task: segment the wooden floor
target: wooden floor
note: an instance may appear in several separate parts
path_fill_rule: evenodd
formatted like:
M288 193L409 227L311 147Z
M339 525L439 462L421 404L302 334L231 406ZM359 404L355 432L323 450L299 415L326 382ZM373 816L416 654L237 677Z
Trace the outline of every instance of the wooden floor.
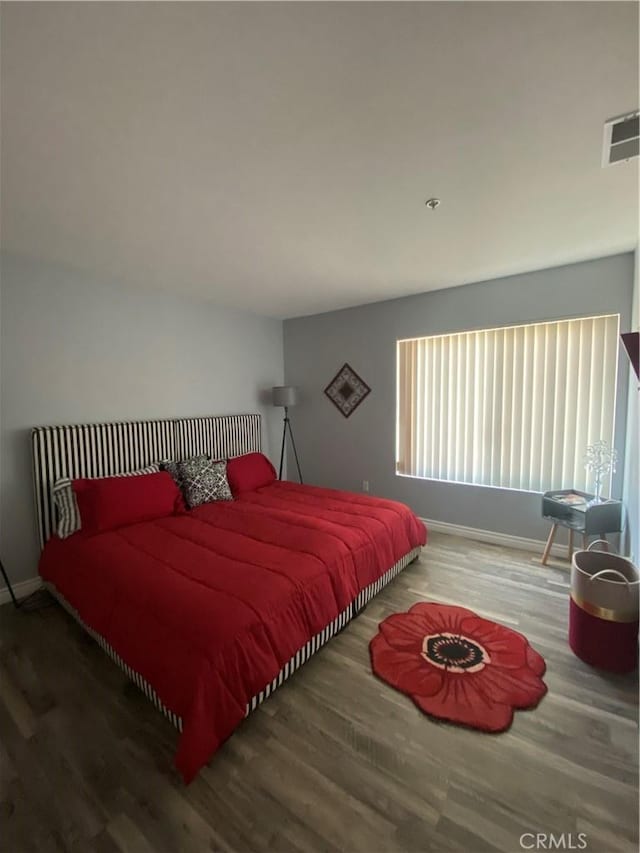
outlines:
M638 845L637 678L605 675L592 670L574 657L566 644L568 573L536 564L530 554L434 534L423 555L384 590L354 622L265 703L242 726L188 788L171 768L176 732L58 605L33 613L15 613L9 605L0 608L0 850L5 851L133 851L332 851L520 851L522 833L565 834L563 848L579 844L578 833L585 833L589 851L637 851ZM518 712L510 732L491 736L435 722L421 714L408 698L379 682L370 672L368 643L381 619L422 599L461 604L522 631L546 659L548 694L536 711Z

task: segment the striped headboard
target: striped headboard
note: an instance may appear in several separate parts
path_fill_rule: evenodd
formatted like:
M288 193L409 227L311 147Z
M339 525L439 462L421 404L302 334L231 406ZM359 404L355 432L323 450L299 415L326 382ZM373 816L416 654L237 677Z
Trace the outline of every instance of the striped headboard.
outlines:
M32 432L33 469L37 526L41 548L55 531L55 510L52 498L52 488L58 479L66 477L70 478L111 476L134 470L162 460L176 460L206 452L215 459L228 458L261 449L261 416L257 414L167 420L63 426L35 427Z
M194 455L206 453L215 459L226 459L261 449L261 419L259 415L241 415L239 416L191 418L175 421L175 433L177 458L181 459Z

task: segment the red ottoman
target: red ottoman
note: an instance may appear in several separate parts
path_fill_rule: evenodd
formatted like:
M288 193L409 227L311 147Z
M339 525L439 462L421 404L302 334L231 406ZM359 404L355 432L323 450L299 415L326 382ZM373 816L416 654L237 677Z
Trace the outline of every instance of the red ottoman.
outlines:
M587 663L595 667L616 672L629 672L636 668L638 661L638 589L640 585L638 571L632 563L624 558L607 552L586 550L574 553L572 568L569 625L569 643L575 654Z

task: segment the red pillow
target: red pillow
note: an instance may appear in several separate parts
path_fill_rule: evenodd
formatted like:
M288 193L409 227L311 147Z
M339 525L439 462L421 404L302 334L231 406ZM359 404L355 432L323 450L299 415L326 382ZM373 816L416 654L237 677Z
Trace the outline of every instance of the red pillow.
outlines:
M227 465L227 477L232 492L234 496L242 492L251 491L270 484L276 480L276 472L274 467L263 453L250 453L228 460Z
M179 511L183 505L180 491L170 474L165 471L152 474L128 477L114 477L95 479L78 479L73 481L73 488L76 494L81 521L81 532L90 535L137 523L171 515Z

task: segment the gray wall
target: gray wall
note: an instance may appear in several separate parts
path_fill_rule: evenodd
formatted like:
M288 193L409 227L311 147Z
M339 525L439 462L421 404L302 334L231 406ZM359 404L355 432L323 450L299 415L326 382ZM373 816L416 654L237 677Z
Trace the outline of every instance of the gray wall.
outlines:
M395 347L397 339L425 335L602 313L621 312L623 328L629 328L633 281L633 253L601 259L329 313L287 320L284 325L285 381L300 387L302 402L290 413L306 482L359 491L363 480L369 480L371 493L408 502L421 517L535 539L547 537L548 525L541 520L539 494L399 477L395 476ZM372 388L371 394L349 419L344 419L322 392L342 363L348 362ZM621 452L624 447L628 368L621 358L615 445ZM614 494L621 495L623 459L614 481Z
M240 413L260 411L264 414L265 450L277 460L281 412L268 405L264 392L283 380L282 321L219 308L210 303L190 301L151 290L124 289L113 283L92 280L66 269L6 255L1 258L0 405L0 555L13 581L20 581L35 576L38 556L33 508L29 429L34 425Z

